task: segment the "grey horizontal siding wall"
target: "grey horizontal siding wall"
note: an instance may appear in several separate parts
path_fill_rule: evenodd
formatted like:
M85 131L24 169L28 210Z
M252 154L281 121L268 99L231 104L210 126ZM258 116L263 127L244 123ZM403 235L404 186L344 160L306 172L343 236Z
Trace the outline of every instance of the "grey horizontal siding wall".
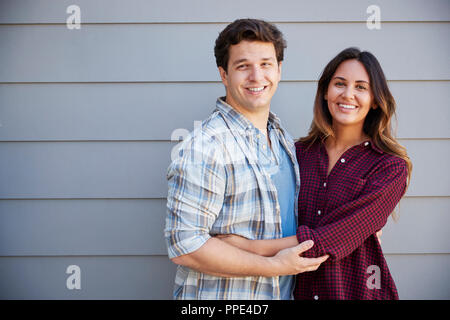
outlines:
M218 34L227 24L100 24L82 25L81 30L68 30L64 24L56 25L38 24L40 25L4 25L0 30L2 45L0 49L0 58L5 62L0 71L0 82L131 82L216 81L220 80L215 64L213 49L214 42ZM380 30L369 30L364 23L345 23L278 23L288 42L282 80L289 81L317 80L322 69L331 58L344 48L355 45L376 53L390 80L448 80L448 69L443 67L448 61L449 42L443 40L450 32L450 24L437 22L421 23L384 23ZM419 41L421 49L417 50Z
M413 160L414 168L410 189L398 208L399 221L395 223L390 219L383 233L382 246L402 299L450 299L450 240L447 232L450 219L450 182L447 171L450 146L450 76L449 61L450 1L377 1L382 21L381 30L368 30L366 9L373 1L258 1L258 7L251 1L126 1L76 1L81 9L81 30L68 30L66 9L73 1L35 1L0 1L0 299L171 299L175 267L167 258L163 235L167 188L165 174L175 142L171 137L176 129L192 130L195 122L204 119L212 111L216 97L225 93L214 63L213 45L219 31L228 23L239 17L263 18L276 23L288 41L281 83L273 101L273 109L296 138L305 135L310 123L317 78L327 62L344 47L357 46L373 52L381 62L398 105L398 136ZM81 289L68 290L66 268L75 264L81 269Z

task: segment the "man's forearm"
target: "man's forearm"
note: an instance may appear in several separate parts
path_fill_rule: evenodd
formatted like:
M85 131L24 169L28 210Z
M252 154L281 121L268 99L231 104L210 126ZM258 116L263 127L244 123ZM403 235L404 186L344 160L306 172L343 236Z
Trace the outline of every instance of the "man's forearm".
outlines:
M280 251L287 248L293 247L299 244L298 240L297 240L296 236L292 236L288 237L276 239L262 240L250 240L249 247L250 251L253 246L255 253L260 255L270 257L276 255Z
M232 235L221 235L215 236L225 242L236 247L241 249L261 256L270 257L274 256L280 251L284 249L294 247L299 244L296 235L292 236L283 238L276 239L254 240L250 240L240 236L231 234Z
M204 245L194 252L178 257L172 259L173 262L207 274L224 277L262 276L266 277L279 275L281 271L277 266L274 260L270 258L261 256L242 250L215 238L210 238Z

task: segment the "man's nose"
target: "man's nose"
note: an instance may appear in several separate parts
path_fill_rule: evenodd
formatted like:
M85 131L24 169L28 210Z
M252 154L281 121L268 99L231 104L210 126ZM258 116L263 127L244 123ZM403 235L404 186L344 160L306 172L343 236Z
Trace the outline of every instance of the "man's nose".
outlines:
M253 66L250 71L249 78L249 80L254 81L258 81L264 78L263 70L258 66Z

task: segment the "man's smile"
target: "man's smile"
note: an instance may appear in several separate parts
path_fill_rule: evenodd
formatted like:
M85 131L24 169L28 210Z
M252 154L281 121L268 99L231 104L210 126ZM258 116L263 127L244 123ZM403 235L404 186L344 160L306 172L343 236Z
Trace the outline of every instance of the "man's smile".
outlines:
M249 93L254 95L257 94L264 92L267 87L268 89L268 86L262 86L258 87L249 87L245 88L248 93L249 91Z

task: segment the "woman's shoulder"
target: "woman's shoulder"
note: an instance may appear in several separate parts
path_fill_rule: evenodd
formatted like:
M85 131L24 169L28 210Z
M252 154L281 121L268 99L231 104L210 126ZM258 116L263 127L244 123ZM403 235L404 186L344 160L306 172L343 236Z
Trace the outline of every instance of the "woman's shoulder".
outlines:
M379 151L372 149L372 161L374 161L374 165L371 170L374 175L381 173L392 175L396 175L400 174L402 175L407 174L408 169L408 165L406 161L402 158L397 155L392 154L384 151Z
M371 149L373 157L378 159L379 164L389 165L406 166L407 164L405 160L399 156L385 151L378 147L372 142L371 143Z
M303 150L303 149L305 145L305 143L300 139L299 139L295 141L295 147L297 151L302 150Z
M305 139L299 138L295 143L296 150L299 152L304 152L308 150L315 149L318 147L319 143L316 141L306 141Z

